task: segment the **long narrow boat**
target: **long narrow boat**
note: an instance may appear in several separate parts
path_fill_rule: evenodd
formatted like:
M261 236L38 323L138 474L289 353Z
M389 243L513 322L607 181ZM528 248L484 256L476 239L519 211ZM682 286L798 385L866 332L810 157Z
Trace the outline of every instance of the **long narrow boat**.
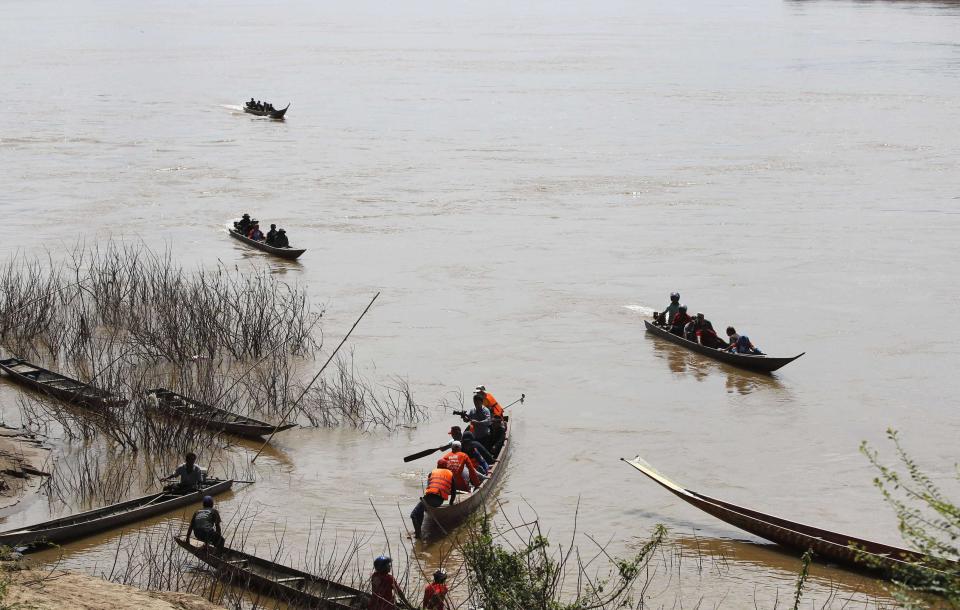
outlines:
M282 109L266 110L259 110L251 107L245 104L244 109L245 112L256 116L266 116L275 120L284 120L285 115L290 105L288 102L288 105Z
M234 480L208 480L200 491L184 493L180 492L165 491L144 496L93 510L0 533L0 545L12 547L37 545L43 543L59 544L138 521L182 507L201 502L204 495L215 495L231 489Z
M281 431L296 427L295 423L283 424L279 426L251 418L238 415L227 410L200 402L183 395L164 388L148 390L148 396L153 396L156 401L151 401L158 408L168 413L182 417L213 430L222 430L230 433L249 438L259 438L276 430Z
M753 355L732 353L722 349L711 348L672 333L667 329L653 324L644 319L646 331L698 353L735 366L762 373L770 373L779 369L802 356L805 352L793 357L772 357L764 355Z
M504 442L496 461L490 468L487 480L483 481L479 488L471 492L464 492L458 491L453 504L445 503L438 507L432 507L425 504L426 513L432 519L432 526L437 526L441 533L445 534L452 530L455 526L465 521L472 513L483 505L496 486L506 468L510 453L510 432L509 417L503 417L506 428Z
M360 590L236 550L225 548L219 553L199 541L174 537L175 543L216 570L219 578L231 584L256 590L296 606L314 609L336 610L365 609L369 607L370 595Z
M721 501L685 488L667 478L637 457L633 460L623 460L684 501L723 521L757 536L802 553L812 549L815 559L839 564L856 569L873 571L886 575L894 574L909 563L924 563L927 558L920 553L859 538L791 521Z
M0 361L0 369L7 373L15 381L36 390L66 402L95 409L126 404L126 400L99 388L46 369L22 359L12 358Z
M270 245L263 241L259 241L248 238L234 229L228 229L231 236L247 245L282 258L290 260L295 260L305 252L305 249L294 249L290 247L277 247Z

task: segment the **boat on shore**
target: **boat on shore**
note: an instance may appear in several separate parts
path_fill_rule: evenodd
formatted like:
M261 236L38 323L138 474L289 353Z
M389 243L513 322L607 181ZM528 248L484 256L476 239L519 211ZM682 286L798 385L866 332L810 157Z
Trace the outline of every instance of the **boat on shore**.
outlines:
M645 328L648 332L698 353L731 365L761 373L770 373L779 369L802 356L805 352L793 357L773 357L765 355L759 355L732 353L724 349L711 348L672 333L667 329L656 325L644 319Z
M685 488L667 478L638 457L632 460L624 461L681 499L699 509L733 526L802 554L808 550L812 550L814 559L823 562L834 563L858 570L864 570L887 576L896 574L911 564L926 563L928 558L920 553L791 521L728 503Z
M127 404L127 400L91 385L52 371L18 358L0 359L0 370L8 374L13 381L68 403L82 406L92 409L100 409Z
M234 480L222 480L208 479L201 490L192 492L176 492L167 490L100 508L0 533L0 546L17 547L28 547L44 544L60 544L151 517L182 507L201 502L204 495L216 495L231 489Z
M238 415L227 410L200 402L183 395L164 388L158 388L147 391L148 397L153 396L156 401L151 401L157 408L171 415L182 417L201 425L211 430L223 431L247 438L260 438L274 431L281 431L296 427L295 423L277 425L251 418Z
M218 578L232 585L245 587L265 594L295 606L313 609L334 610L355 610L369 608L370 595L363 591L230 548L224 548L221 553L197 540L186 541L183 537L174 537L175 542L182 548L216 570Z
M431 533L435 533L432 528L438 528L442 534L449 533L453 528L462 523L475 511L485 504L487 499L496 487L503 475L510 456L510 447L511 443L509 417L504 417L504 422L506 426L504 442L494 464L490 466L487 480L483 481L479 488L471 492L458 491L453 504L446 502L437 508L424 503L426 514L431 518L426 522L430 523Z
M250 246L263 251L288 260L295 260L305 252L305 249L294 249L290 247L276 247L268 244L264 241L259 241L251 239L234 229L229 229L229 234L234 238Z
M264 116L276 120L285 120L285 115L290 105L288 102L288 105L282 109L265 110L261 110L251 107L246 104L243 106L245 112L257 116Z

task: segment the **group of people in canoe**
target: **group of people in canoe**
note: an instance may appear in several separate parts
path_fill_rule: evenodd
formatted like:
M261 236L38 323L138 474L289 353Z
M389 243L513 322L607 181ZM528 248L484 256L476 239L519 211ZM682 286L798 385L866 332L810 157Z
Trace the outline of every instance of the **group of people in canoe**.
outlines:
M485 385L476 386L473 396L473 409L469 411L455 411L467 425L466 431L459 426L452 426L449 432L451 440L448 446L450 450L439 459L435 468L429 473L423 495L411 512L410 516L416 538L422 538L422 528L427 506L438 508L446 501L453 505L457 492L469 493L479 488L487 478L503 447L506 437L506 424L504 418L504 409L492 394L486 391Z
M246 103L246 107L252 110L263 111L274 111L276 110L271 103L262 102L251 97L251 99Z
M259 221L251 218L246 212L239 221L234 222L234 226L237 232L254 241L261 241L269 245L280 248L289 248L289 241L284 228L277 229L276 224L271 224L268 233L264 234L260 228Z
M722 340L717 334L712 324L702 313L698 313L694 316L689 315L687 306L680 303L680 294L674 291L670 296L670 303L663 312L654 312L654 323L668 330L673 334L708 347L725 350L734 353L754 355L765 355L750 340L746 335L739 334L733 326L726 327L727 341Z

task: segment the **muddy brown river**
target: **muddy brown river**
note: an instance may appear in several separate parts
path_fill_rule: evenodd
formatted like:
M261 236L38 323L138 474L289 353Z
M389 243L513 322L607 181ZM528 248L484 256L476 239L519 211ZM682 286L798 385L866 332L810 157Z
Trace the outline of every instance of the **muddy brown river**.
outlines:
M951 489L960 431L957 262L960 225L960 4L953 2L747 1L641 2L350 2L61 3L7 1L0 22L3 109L0 113L0 204L5 226L0 252L3 261L110 237L171 251L187 267L269 268L325 306L324 349L333 347L376 291L383 294L349 341L357 364L376 379L404 376L433 417L419 427L394 432L301 428L282 433L255 466L256 482L219 499L224 517L256 514L247 549L265 551L282 538L294 564L320 523L333 538L370 537L366 558L397 547L430 459L404 464L401 456L443 442L454 418L436 408L442 399L484 383L504 405L525 393L528 400L513 411L514 453L495 508L498 518L535 515L561 541L576 527L623 555L661 523L671 528L671 548L686 557L656 589L655 605L773 607L792 594L798 559L688 506L618 460L639 455L690 489L769 513L887 543L901 543L895 517L872 484L874 471L857 447L865 439L893 460L885 429L892 426L935 479ZM734 325L770 355L807 354L771 377L740 371L645 335L641 321L674 291L718 326ZM308 251L298 262L278 261L227 238L224 225L244 211L287 228L291 243ZM889 601L878 582L844 570L816 565L808 594L815 600ZM112 532L36 556L37 560L98 573L110 572L121 533ZM244 116L239 105L252 96L291 106L284 124ZM0 524L4 529L48 518L42 495ZM16 388L4 381L0 394L4 421L17 424ZM427 569L443 560L447 546L414 546ZM178 514L142 526L177 526Z

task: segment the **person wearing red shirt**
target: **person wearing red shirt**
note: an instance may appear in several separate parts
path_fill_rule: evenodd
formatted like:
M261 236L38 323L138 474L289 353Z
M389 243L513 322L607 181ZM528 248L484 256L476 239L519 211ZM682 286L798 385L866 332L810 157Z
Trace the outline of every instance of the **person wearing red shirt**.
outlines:
M371 584L372 590L368 610L397 610L396 595L408 607L413 607L405 597L396 580L390 573L392 566L392 559L387 556L379 556L374 561L374 571L371 575Z
M445 583L447 576L445 571L441 568L434 573L434 582L428 585L425 590L424 597L422 605L425 610L449 610L449 605L446 599L448 588Z

